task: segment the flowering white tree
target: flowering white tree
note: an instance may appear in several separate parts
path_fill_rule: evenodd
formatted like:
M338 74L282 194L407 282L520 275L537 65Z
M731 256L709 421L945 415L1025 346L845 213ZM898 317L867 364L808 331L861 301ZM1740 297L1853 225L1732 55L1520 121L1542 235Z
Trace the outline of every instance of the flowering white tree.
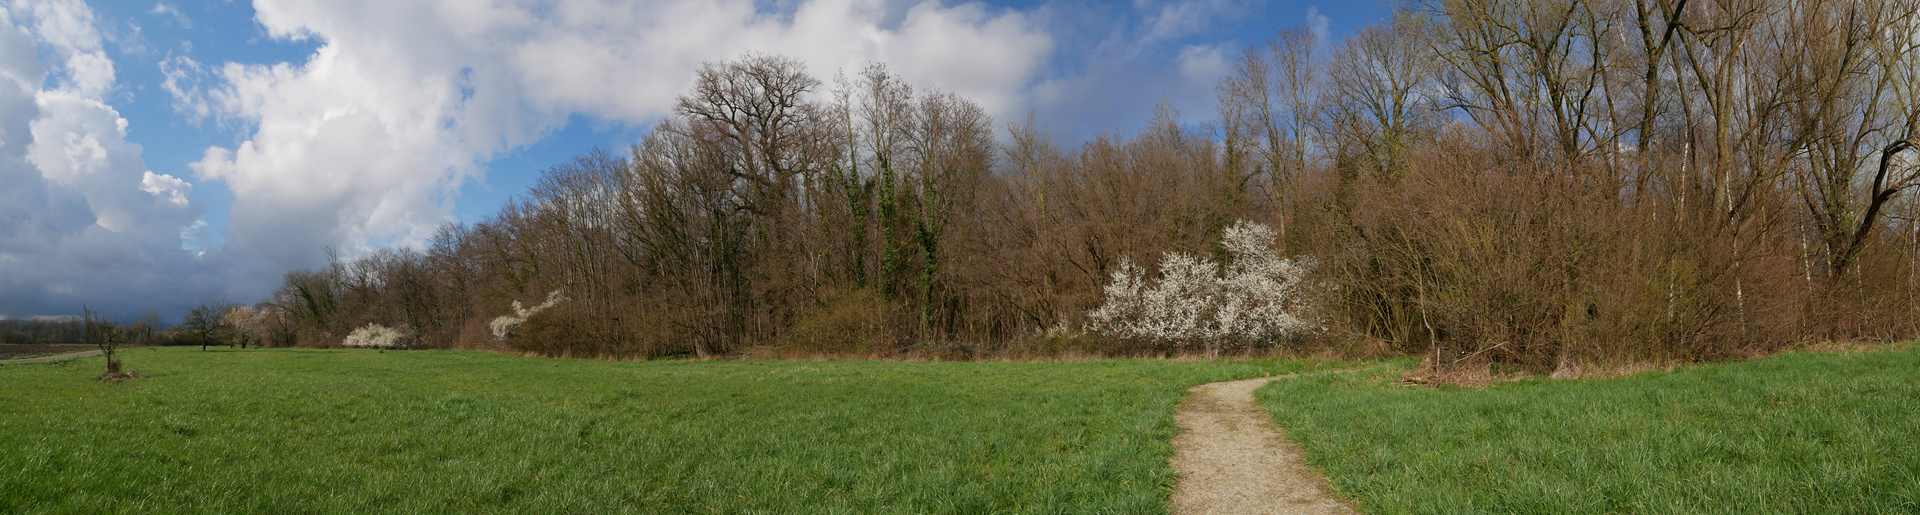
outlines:
M1147 277L1144 269L1124 259L1104 290L1104 304L1089 313L1088 329L1096 333L1123 338L1145 340L1181 348L1203 346L1211 352L1226 344L1255 344L1302 336L1319 328L1300 316L1299 290L1311 264L1280 258L1271 247L1275 232L1265 225L1240 220L1225 230L1221 241L1230 260L1224 267L1208 258L1181 253L1167 253L1161 261L1156 282Z
M505 340L513 328L525 322L536 314L567 300L560 290L552 290L548 295L545 301L530 308L523 307L520 301L514 300L511 307L512 313L498 317L490 321L489 327L494 337L498 340Z
M236 306L226 311L221 320L224 325L230 330L231 334L244 350L249 344L263 346L272 340L275 325L282 322L283 313L277 308L271 305L264 304L260 306Z
M342 341L342 345L348 347L355 347L378 348L384 349L401 347L405 345L405 335L401 330L377 324L368 324L352 332Z

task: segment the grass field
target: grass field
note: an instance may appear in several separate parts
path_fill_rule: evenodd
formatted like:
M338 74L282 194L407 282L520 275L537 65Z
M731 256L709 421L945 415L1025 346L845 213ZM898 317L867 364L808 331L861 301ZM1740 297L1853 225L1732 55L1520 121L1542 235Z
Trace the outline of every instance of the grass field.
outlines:
M1902 350L1850 353L1795 353L1749 362L1704 366L1604 380L1563 381L1533 380L1473 390L1394 386L1399 369L1278 381L1258 391L1261 401L1341 493L1365 511L1380 513L1587 513L1610 512L1700 513L1920 512L1920 346Z
M131 350L124 361L143 378L118 385L98 383L100 358L0 368L0 512L423 512L520 511L543 512L1154 512L1164 510L1174 477L1168 466L1175 405L1192 384L1302 369L1310 363L1273 360L1245 362L1115 361L1052 363L945 363L841 361L613 362L522 358L473 352L389 352L326 350L214 350L172 348Z
M0 512L500 512L1163 512L1175 476L1168 467L1174 407L1191 384L1338 365L1284 360L1228 362L1135 360L1046 363L950 363L843 361L614 362L520 358L489 353L166 349L131 350L126 363L144 377L118 385L95 382L101 359L0 368ZM1262 401L1345 497L1368 512L1920 512L1920 346L1900 351L1803 354L1603 380L1514 382L1478 390L1396 386L1403 364L1277 381L1259 392Z

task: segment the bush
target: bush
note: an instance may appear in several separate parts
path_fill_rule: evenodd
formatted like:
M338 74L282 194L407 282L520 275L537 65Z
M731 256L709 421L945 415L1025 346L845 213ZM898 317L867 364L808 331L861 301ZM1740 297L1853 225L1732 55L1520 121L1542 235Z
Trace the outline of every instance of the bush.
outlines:
M524 307L518 299L512 302L510 314L494 318L488 325L494 338L499 341L505 341L516 327L526 322L539 313L549 309L567 300L560 290L552 290L543 303L530 308Z
M778 351L785 354L814 354L870 356L890 352L896 337L890 330L889 305L882 295L872 289L854 289L823 295L823 301L817 308L801 313Z
M1805 278L1795 255L1778 251L1799 246L1764 226L1770 219L1754 219L1729 229L1722 210L1650 198L1622 203L1611 189L1594 187L1537 169L1515 174L1495 153L1474 151L1470 143L1456 143L1417 155L1422 165L1393 180L1351 179L1338 192L1323 193L1335 215L1315 230L1318 281L1339 286L1313 302L1334 329L1348 337L1388 341L1398 353L1424 355L1434 369L1498 369L1550 374L1570 367L1717 359L1779 349L1798 333ZM1756 202L1778 203L1781 199L1762 196Z
M348 347L373 348L403 348L407 346L408 339L403 331L378 324L368 324L350 333L346 338L342 340L341 345Z
M1176 350L1191 350L1198 345L1211 354L1232 346L1246 348L1305 336L1319 327L1300 316L1299 292L1309 266L1279 257L1271 247L1276 233L1268 226L1241 220L1223 231L1222 244L1230 260L1224 267L1210 259L1176 252L1163 256L1157 282L1148 279L1141 268L1124 260L1105 289L1105 303L1088 314L1088 329L1099 334L1117 338L1149 341Z

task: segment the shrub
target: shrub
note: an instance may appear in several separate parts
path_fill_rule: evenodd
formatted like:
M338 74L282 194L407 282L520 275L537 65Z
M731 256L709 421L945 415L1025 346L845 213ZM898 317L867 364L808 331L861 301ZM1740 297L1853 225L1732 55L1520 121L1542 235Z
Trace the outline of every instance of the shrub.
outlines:
M896 339L890 330L889 305L881 295L872 289L854 289L849 291L828 293L819 307L802 313L785 339L782 352L797 355L813 354L870 355L888 352Z
M548 295L545 301L538 305L529 308L523 307L520 301L514 300L511 307L512 313L494 318L488 325L495 340L505 341L514 328L524 323L535 315L553 307L567 300L560 290L552 290Z
M1315 292L1314 308L1341 338L1379 339L1398 353L1424 355L1431 367L1485 373L1484 369L1565 375L1577 367L1600 368L1728 358L1779 349L1801 331L1802 303L1815 281L1803 268L1793 236L1770 231L1771 215L1732 224L1723 208L1651 197L1623 203L1614 188L1597 187L1547 169L1515 168L1498 152L1475 149L1478 142L1452 137L1414 155L1420 166L1393 180L1358 178L1321 195L1337 214L1309 229L1316 261L1315 283L1339 286ZM1788 200L1767 194L1753 201L1773 203Z
M407 339L405 333L401 330L377 324L368 324L352 332L340 343L344 346L349 347L378 348L401 348L406 346Z
M1309 265L1278 257L1271 246L1275 236L1271 227L1241 220L1223 231L1222 244L1230 260L1224 267L1207 258L1177 252L1165 254L1160 264L1157 282L1149 279L1141 268L1124 259L1105 288L1104 304L1088 314L1090 331L1112 337L1147 341L1176 350L1190 350L1199 344L1212 353L1226 346L1251 346L1304 336L1319 327L1301 317L1298 293Z

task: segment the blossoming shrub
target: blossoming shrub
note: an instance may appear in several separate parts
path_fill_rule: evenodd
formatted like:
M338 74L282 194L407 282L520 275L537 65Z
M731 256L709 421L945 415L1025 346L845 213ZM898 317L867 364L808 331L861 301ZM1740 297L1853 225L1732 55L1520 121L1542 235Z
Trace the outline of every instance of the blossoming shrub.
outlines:
M349 347L378 348L400 348L406 346L406 334L401 330L377 324L368 324L352 332L340 343L344 346Z
M494 318L489 324L490 331L496 340L504 341L515 328L542 311L547 310L567 300L560 290L552 290L543 302L530 308L524 307L520 301L514 300L511 307L512 313Z
M1089 313L1088 330L1105 336L1145 342L1171 350L1202 350L1213 353L1228 347L1250 347L1303 337L1320 327L1301 316L1300 290L1310 264L1279 257L1270 246L1276 234L1269 226L1241 220L1225 230L1221 239L1229 261L1223 265L1205 257L1175 252L1164 255L1156 277L1149 277L1144 269L1124 259L1105 287L1103 305Z

